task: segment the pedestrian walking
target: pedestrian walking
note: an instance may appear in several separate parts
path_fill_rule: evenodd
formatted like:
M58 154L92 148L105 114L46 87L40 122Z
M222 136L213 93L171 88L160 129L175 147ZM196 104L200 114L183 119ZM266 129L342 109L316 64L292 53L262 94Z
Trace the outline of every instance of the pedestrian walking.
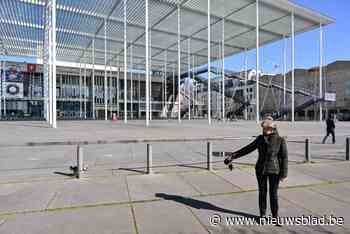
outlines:
M323 139L322 143L325 144L325 143L327 139L330 134L332 135L332 143L335 144L335 124L333 115L329 115L326 121L327 130L327 134L326 135Z

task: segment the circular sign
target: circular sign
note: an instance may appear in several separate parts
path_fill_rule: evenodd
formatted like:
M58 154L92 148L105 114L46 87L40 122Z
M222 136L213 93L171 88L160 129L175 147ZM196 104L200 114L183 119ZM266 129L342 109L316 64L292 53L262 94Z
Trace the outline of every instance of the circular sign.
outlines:
M13 95L15 95L19 93L20 89L17 85L11 84L7 86L7 93Z

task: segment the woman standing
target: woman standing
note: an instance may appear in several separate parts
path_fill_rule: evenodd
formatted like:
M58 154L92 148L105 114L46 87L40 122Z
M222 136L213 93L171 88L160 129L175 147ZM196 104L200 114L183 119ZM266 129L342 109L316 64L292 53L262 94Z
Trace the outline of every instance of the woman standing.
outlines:
M224 163L227 165L231 165L233 159L236 159L246 155L258 149L258 159L255 167L259 190L259 201L260 217L265 217L266 215L267 184L269 181L269 194L272 217L277 218L278 216L278 190L279 182L284 180L287 176L288 170L288 154L285 139L279 136L276 125L273 121L272 117L267 117L261 124L263 133L256 138L253 142L241 149L235 152L229 157L225 159Z

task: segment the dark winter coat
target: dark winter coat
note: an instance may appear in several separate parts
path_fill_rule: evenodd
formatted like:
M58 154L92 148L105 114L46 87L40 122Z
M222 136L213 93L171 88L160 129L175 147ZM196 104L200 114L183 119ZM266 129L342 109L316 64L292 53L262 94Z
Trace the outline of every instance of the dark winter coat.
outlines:
M265 137L262 135L258 136L253 142L243 148L239 150L234 153L234 158L238 158L246 155L252 152L258 148L258 159L255 168L257 173L262 174L279 174L283 178L287 177L288 169L288 155L286 143L284 138L275 133Z
M335 127L335 124L333 119L329 118L326 120L327 130L328 132L333 131L334 131Z

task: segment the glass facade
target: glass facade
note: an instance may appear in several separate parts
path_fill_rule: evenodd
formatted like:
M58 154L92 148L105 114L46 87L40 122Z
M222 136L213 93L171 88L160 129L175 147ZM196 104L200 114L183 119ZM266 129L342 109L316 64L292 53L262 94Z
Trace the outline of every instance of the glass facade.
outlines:
M2 120L40 120L44 119L44 89L43 74L40 67L36 65L35 71L28 71L25 64L20 64L21 68L16 64L12 63L5 69L5 73L1 72L1 80L2 114ZM86 76L83 69L80 76L79 69L64 68L60 67L57 71L56 82L57 114L57 119L79 119L84 118L90 119L93 117L92 113L93 107L92 96L94 87L96 118L100 119L104 118L104 110L105 106L104 93L104 84L105 78L103 72L95 70L95 83L93 88L92 81L92 74L91 70L87 71ZM112 72L107 72L107 102L108 116L112 116L113 112L122 117L124 109L124 77L122 73ZM134 117L138 116L139 111L145 113L145 86L144 75L133 74L132 89L131 88L131 77L128 73L127 91L128 115L131 116L131 109ZM152 82L152 111L155 117L162 111L162 103L163 88L160 79L156 77ZM132 109L131 106L131 94L132 96ZM142 117L144 113L139 113Z

